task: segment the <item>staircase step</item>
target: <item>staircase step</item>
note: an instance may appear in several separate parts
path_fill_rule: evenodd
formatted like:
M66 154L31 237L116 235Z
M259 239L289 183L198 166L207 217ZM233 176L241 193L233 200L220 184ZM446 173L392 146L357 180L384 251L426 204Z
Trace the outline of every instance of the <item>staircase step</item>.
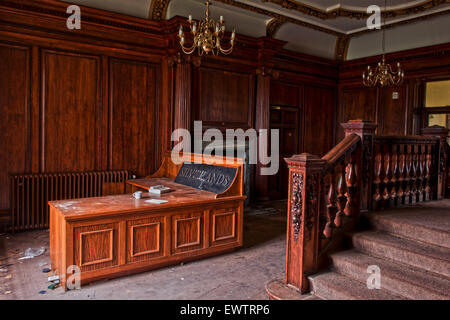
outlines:
M350 250L331 255L334 268L338 273L355 279L365 284L369 276L367 272L368 266L375 265L380 268L381 276L381 288L410 299L431 300L450 300L450 281L446 279L436 276L434 274L411 268L382 259L377 258L363 254L354 250Z
M447 248L422 243L396 237L390 234L373 231L367 231L354 234L352 240L354 247L359 251L378 257L405 264L414 267L436 273L437 275L450 279L450 250Z
M405 300L406 298L396 295L384 289L368 289L365 283L364 284L356 280L344 276L336 272L329 272L321 274L308 277L311 283L312 293L320 298L330 300Z
M433 207L425 206L420 206L400 208L395 210L382 213L368 213L366 216L376 230L384 231L396 235L407 238L448 248L450 248L450 208L443 203L432 203Z

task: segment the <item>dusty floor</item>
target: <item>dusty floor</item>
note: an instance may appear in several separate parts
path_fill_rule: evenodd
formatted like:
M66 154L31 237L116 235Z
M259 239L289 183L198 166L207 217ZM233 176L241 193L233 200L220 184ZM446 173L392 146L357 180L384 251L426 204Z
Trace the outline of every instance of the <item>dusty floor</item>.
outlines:
M42 268L50 268L48 245L48 231L40 231L0 236L0 300L11 299L201 299L215 300L226 299L267 299L264 288L265 284L270 280L284 277L286 217L285 202L273 202L248 209L244 218L244 246L235 252L189 263L87 285L78 290L64 292L62 288L48 289L47 274L42 272ZM37 248L43 246L47 249L41 256L26 260L19 260L27 247ZM38 293L44 289L46 293Z

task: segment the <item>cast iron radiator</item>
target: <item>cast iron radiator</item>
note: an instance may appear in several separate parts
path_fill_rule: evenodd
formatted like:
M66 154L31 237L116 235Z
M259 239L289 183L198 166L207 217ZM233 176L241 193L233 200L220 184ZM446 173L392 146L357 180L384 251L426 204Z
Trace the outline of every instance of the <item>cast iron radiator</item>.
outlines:
M44 229L49 228L49 212L48 201L104 196L115 194L122 194L126 192L126 182L129 176L127 171L124 170L120 171L85 172L71 173L60 173L18 174L10 176L11 214L11 232Z

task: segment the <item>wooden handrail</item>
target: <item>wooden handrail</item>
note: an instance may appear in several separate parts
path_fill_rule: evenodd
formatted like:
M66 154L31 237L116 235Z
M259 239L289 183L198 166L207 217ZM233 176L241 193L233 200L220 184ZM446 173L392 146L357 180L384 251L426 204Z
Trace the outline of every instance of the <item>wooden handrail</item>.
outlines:
M356 148L361 139L357 134L350 134L344 138L341 142L332 149L324 156L321 158L326 161L330 167L334 165L338 162L344 157L348 156L348 154L352 153Z

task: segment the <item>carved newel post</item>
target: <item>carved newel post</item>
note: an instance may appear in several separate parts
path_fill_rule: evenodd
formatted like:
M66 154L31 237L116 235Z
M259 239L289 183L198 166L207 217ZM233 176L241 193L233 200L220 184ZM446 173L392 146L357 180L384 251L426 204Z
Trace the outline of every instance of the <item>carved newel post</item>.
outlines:
M340 124L344 130L345 136L352 134L356 134L361 137L362 145L361 151L362 167L362 177L360 193L361 194L360 203L360 208L362 211L366 211L370 209L372 195L371 188L372 188L374 152L374 138L377 125L369 121L357 119L359 120L350 120L349 122Z
M317 262L319 239L319 216L322 196L320 193L322 189L321 187L322 173L327 162L321 159L317 156L304 153L284 160L288 163L290 186L288 204L287 243L286 258L286 276L285 281L287 285L293 287L303 293L309 292L309 284L307 276L314 273L317 268Z
M284 281L276 280L267 284L266 290L271 299L293 299L300 298L301 294L309 291L309 283L307 278L309 274L313 274L317 268L317 260L319 241L319 216L322 196L321 189L322 173L327 162L314 155L305 153L285 159L288 165L289 171L289 187L287 221L286 275Z
M439 200L445 197L446 180L449 168L447 166L448 151L448 147L447 138L449 130L447 128L439 126L433 126L422 129L422 134L426 136L431 136L439 138L439 147L435 151L437 163L433 164L437 173L438 181L433 184L438 186L436 192L432 193L437 195L437 199Z

